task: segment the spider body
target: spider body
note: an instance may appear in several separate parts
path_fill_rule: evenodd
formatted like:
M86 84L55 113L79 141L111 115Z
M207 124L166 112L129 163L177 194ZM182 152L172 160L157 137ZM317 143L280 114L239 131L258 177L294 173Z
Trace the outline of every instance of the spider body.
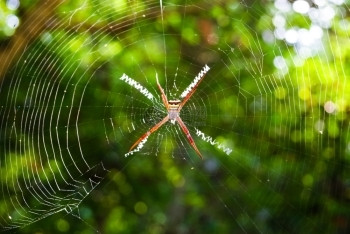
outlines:
M172 124L175 124L176 120L179 116L179 104L182 102L179 100L170 100L168 103L168 113L169 119Z
M165 93L158 80L158 76L156 76L157 86L160 91L162 100L164 106L167 110L167 115L158 123L149 130L134 143L130 148L129 153L142 141L168 121L170 121L173 125L177 122L186 136L188 141L193 148L201 159L203 158L194 141L188 129L185 124L180 117L180 112L182 108L185 104L188 101L195 91L199 84L202 80L205 74L209 70L209 66L205 66L203 70L197 76L194 81L185 91L183 96L183 100L170 100L169 102Z

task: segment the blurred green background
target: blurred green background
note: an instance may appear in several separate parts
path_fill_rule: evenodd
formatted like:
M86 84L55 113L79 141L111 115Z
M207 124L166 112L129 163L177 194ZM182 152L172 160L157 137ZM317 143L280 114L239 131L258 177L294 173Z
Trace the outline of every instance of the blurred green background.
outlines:
M0 2L0 151L0 230L19 233L319 233L346 233L350 232L349 122L350 98L349 89L350 24L348 3L342 0L324 1L285 0L267 1L195 1L128 1L124 0L28 1L7 0ZM141 151L128 157L124 156L137 139L166 115L156 85L156 73L169 99L176 99L206 64L211 68L195 93L180 113L205 160L200 160L178 127L168 123L150 136ZM125 73L153 93L154 101L149 100L119 78ZM197 129L217 142L214 146L197 135ZM233 151L228 155L220 148L219 144Z

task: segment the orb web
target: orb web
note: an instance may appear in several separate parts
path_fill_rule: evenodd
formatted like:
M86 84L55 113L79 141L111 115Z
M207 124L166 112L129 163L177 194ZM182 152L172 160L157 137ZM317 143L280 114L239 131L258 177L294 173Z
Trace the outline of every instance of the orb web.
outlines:
M126 202L116 204L114 208L134 202L135 206L130 210L123 210L130 219L123 227L123 218L114 219L114 225L108 225L110 216L104 219L107 231L142 230L134 216L146 213L148 207L134 195L142 185L140 171L147 171L147 165L157 172L152 177L157 177L148 193L138 195L145 199L162 194L158 187L169 188L178 197L156 205L156 201L148 200L150 216L155 220L146 220L142 227L156 227L166 232L176 225L176 230L202 230L199 220L206 220L222 232L284 232L348 230L346 210L337 209L348 196L347 174L349 151L348 127L347 56L349 23L347 2L341 1L295 1L277 0L264 3L257 1L92 1L62 2L43 23L39 18L30 23L35 26L45 24L43 32L28 43L2 81L0 88L0 124L1 176L0 227L5 230L23 227L55 214L70 214L93 230L100 231L94 221L85 221L81 211L85 200L92 192L103 188L97 187L106 176L112 183L126 175L132 188L114 192ZM139 138L167 115L157 85L157 78L169 100L183 99L195 85L204 70L206 75L180 113L204 160L199 159L179 126L169 121L145 139L130 153L130 148ZM196 220L186 220L187 214L195 214ZM11 8L17 1L9 1Z

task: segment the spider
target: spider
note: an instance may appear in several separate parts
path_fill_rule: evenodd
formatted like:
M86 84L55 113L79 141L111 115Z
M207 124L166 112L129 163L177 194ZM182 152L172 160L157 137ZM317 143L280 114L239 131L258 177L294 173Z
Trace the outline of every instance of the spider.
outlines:
M174 100L168 100L163 89L159 83L158 77L156 74L156 82L161 94L161 98L164 105L167 110L167 115L159 122L155 125L136 141L130 148L129 153L141 142L151 134L160 128L165 123L170 120L171 123L174 124L177 122L180 126L183 132L186 136L190 144L201 159L203 159L202 155L198 149L188 129L185 124L182 120L180 116L180 111L196 90L199 84L202 80L206 73L210 68L206 65L189 86L181 95L183 99L182 101L178 99Z

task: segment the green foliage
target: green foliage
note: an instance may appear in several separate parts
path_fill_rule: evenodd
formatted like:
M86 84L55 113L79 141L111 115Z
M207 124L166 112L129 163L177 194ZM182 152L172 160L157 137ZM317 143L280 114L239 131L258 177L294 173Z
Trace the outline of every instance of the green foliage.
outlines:
M43 90L51 84L62 97L48 99L44 107L49 107L53 116L63 116L57 121L58 129L46 118L40 124L56 134L63 149L49 150L47 154L62 153L63 160L69 160L68 150L77 159L66 164L72 167L74 163L88 171L80 155L95 165L102 161L111 170L100 185L87 196L71 214L67 215L62 212L19 230L20 233L94 233L97 229L103 233L253 233L257 232L276 233L331 233L349 230L349 168L350 155L348 134L350 100L347 63L350 55L349 29L346 17L335 19L324 40L324 49L315 56L304 59L300 65L295 64L296 54L292 46L282 41L266 42L261 36L266 29L272 29L272 4L257 3L246 5L233 1L212 2L208 1L163 1L163 10L161 15L159 1L121 1L84 0L80 1L65 1L56 11L57 27L49 28L27 48L15 67L4 81L0 95L1 100L6 100L7 93L13 92L10 79L23 78L15 103L11 103L8 119L13 120L9 129L22 126L16 119L27 111L43 110L41 105L34 105L24 92L33 89L33 82ZM183 111L191 132L205 157L202 163L190 149L178 143L187 142L186 138L172 133L179 130L159 130L165 137L155 134L150 136L145 150L153 153L149 155L140 153L124 158L131 144L155 122L144 124L147 114L153 115L153 121L162 118L152 112L152 103L139 92L119 79L124 73L138 81L155 95L158 101L155 74L171 99L178 97L206 62L212 67L189 105L196 105L206 110L202 130L233 151L228 157L220 149L202 141L195 135L194 124L200 118L187 107ZM24 177L22 169L35 167L40 164L41 172L24 179L33 182L37 177L49 183L66 166L56 159L42 157L44 151L33 129L23 129L24 138L32 140L35 147L24 152L7 152L6 157L1 155L1 182L12 196L0 201L0 215L18 219L24 208L10 214L7 205L14 200L19 189L6 181ZM310 21L305 15L290 13L288 27L309 27ZM289 69L286 74L275 68L273 60L282 55ZM8 39L14 32L9 33L4 18L0 18L0 39ZM18 144L10 137L2 132L0 143ZM0 7L3 17L11 13L1 1ZM43 140L46 145L56 144L48 136ZM38 204L28 192L29 204ZM77 173L72 176L87 179L87 175ZM137 122L136 133L129 126ZM79 136L75 133L78 121ZM68 133L71 137L65 146Z

